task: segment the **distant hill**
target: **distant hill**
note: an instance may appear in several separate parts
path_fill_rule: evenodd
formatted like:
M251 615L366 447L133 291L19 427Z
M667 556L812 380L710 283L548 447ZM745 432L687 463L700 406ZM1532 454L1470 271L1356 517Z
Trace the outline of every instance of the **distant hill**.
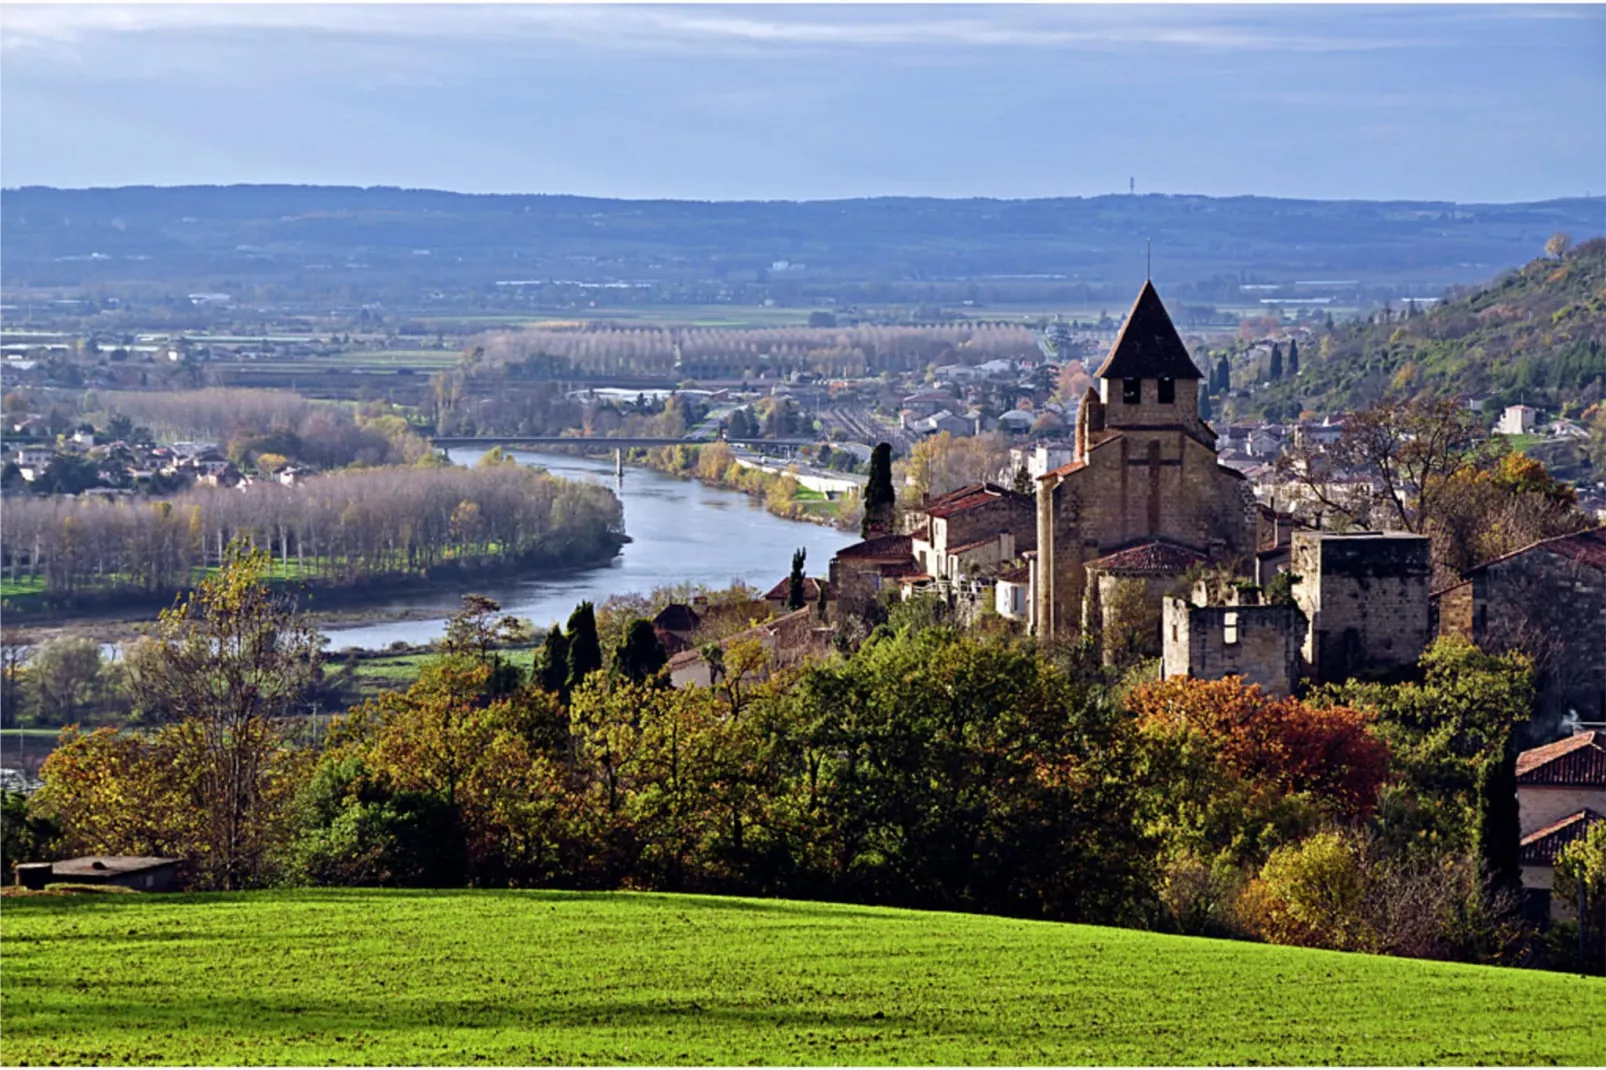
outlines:
M363 287L405 298L417 291L536 280L635 286L670 300L712 300L732 286L759 287L783 303L828 293L842 299L1109 301L1122 307L1143 278L1145 241L1154 242L1155 276L1171 301L1246 301L1243 284L1312 281L1424 294L1484 277L1533 255L1554 232L1594 233L1606 215L1606 198L1577 198L1527 204L1329 201L1158 195L1026 200L887 198L808 202L623 201L569 196L476 195L384 188L232 186L69 190L25 186L0 193L0 280L9 287L87 287L115 283L151 282L231 291L272 284L282 295Z
M1484 398L1487 411L1520 401L1557 411L1580 412L1606 394L1606 238L1596 237L1561 255L1535 259L1483 286L1453 289L1425 310L1398 306L1357 322L1336 325L1320 337L1318 347L1302 346L1298 376L1257 390L1249 407L1271 415L1306 408L1321 412L1364 407L1389 392Z

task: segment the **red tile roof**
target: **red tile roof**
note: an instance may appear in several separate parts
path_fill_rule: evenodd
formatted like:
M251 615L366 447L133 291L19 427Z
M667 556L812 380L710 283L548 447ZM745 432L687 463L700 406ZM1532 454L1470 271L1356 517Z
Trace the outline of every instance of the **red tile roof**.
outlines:
M1469 574L1479 572L1518 556L1537 550L1543 550L1569 558L1589 567L1606 571L1606 526L1568 535L1559 536L1537 542L1510 552L1469 570Z
M1086 563L1084 567L1109 571L1168 573L1180 573L1209 560L1205 554L1176 544L1162 541L1152 541L1112 553Z
M959 545L948 548L948 553L953 554L962 553L987 546L997 546L999 541L999 534L993 534Z
M1568 844L1582 838L1594 824L1606 819L1595 811L1585 808L1570 815L1523 838L1520 847L1520 863L1527 865L1553 865L1562 848Z
M1032 503L1028 496L991 484L978 484L927 503L923 510L927 516L935 518L947 518L986 505L1002 501L1010 501L1024 508L1030 508Z
M885 535L873 537L843 548L837 552L836 557L850 559L894 558L901 556L912 556L912 537L908 535Z
M1038 478L1040 481L1055 477L1063 476L1087 467L1086 461L1073 461L1046 472Z
M778 583L763 597L767 600L772 601L777 600L784 601L790 594L790 576L786 576ZM812 577L804 577L803 584L803 593L806 602L812 603L817 600L820 588L818 580Z
M1000 572L997 577L998 581L1015 584L1024 584L1030 581L1030 566L1023 565Z
M1517 784L1531 786L1591 786L1606 787L1606 732L1586 731L1521 753L1516 759Z

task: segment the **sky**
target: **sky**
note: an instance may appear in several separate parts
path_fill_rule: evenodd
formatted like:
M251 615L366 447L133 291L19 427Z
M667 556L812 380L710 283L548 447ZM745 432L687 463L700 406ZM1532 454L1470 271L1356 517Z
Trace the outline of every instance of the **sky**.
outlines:
M0 4L0 185L91 186L258 182L419 187L474 192L564 193L635 198L820 199L878 195L1031 197L1143 192L1326 198L1527 201L1606 192L1606 6L824 5L32 5Z

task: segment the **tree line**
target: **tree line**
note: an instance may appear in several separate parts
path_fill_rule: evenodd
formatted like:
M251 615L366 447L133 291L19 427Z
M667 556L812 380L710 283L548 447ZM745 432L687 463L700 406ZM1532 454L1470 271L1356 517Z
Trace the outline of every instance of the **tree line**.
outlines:
M312 478L296 486L260 483L238 489L199 488L156 502L23 499L9 502L0 519L1 564L8 579L41 578L47 598L95 592L168 593L191 586L204 570L224 563L230 543L240 539L270 552L279 577L330 585L348 585L429 573L446 567L554 567L606 559L621 545L622 513L618 499L606 488L562 479L517 464L493 450L474 470L454 467L353 469Z
M668 687L661 647L639 617L605 644L590 606L582 606L527 671L498 655L499 608L481 599L454 622L445 647L414 684L355 708L316 746L288 711L316 670L319 645L258 579L265 557L235 558L141 648L132 673L148 732L66 734L17 819L27 834L7 843L11 857L89 852L183 855L197 888L315 885L631 888L779 896L975 911L1446 959L1576 967L1564 925L1541 937L1518 910L1513 762L1532 700L1532 667L1521 654L1490 655L1460 640L1440 640L1405 684L1354 683L1277 701L1236 680L1116 681L1079 647L1048 651L1017 637L956 632L906 603L855 650L783 670L757 642L726 644L710 687ZM1590 854L1565 855L1560 879L1585 882L1587 918L1606 910Z

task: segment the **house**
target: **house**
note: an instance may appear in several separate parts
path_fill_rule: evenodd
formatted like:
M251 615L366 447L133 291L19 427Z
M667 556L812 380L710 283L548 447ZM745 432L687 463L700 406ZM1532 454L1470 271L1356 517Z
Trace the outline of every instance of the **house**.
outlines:
M1520 862L1526 910L1533 919L1564 920L1575 916L1572 904L1551 901L1551 892L1555 859L1565 845L1583 837L1594 824L1606 819L1606 731L1582 731L1560 740L1522 752L1517 758L1516 772L1521 848Z
M1015 621L1029 622L1030 614L1031 564L1029 563L1002 570L998 575L994 586L995 610L1000 616Z
M901 408L909 411L916 416L928 416L944 410L949 410L958 405L958 399L946 392L938 391L928 391L909 395L902 399Z
M1521 435L1533 433L1540 410L1520 404L1507 407L1502 413L1494 428L1494 433L1506 435Z
M1381 674L1415 664L1432 639L1430 584L1432 572L1430 538L1403 532L1336 533L1317 531L1294 531L1288 569L1301 579L1293 585L1294 598L1309 624L1302 651L1305 664L1317 682L1341 681L1357 674Z
M1499 649L1515 646L1535 654L1540 710L1557 717L1573 711L1584 721L1606 721L1606 526L1542 540L1471 569L1463 581L1431 595L1437 633L1460 635L1486 648Z
M717 645L726 654L741 643L756 642L766 651L766 665L752 671L751 679L764 679L775 669L799 665L809 658L824 654L830 647L831 629L816 620L814 607L807 606L720 640ZM720 681L722 672L731 671L729 662L720 667L710 663L700 649L688 649L671 657L667 666L674 687L712 686Z
M1036 509L1031 497L992 483L971 484L930 500L906 514L906 522L914 528L909 549L921 572L935 578L953 579L1012 560L1024 551L1036 549Z
M787 601L790 594L790 576L785 577L765 594L764 600L776 614L788 612ZM814 606L818 600L821 588L820 583L817 579L805 576L803 580L803 602L805 606Z
M1016 408L1001 414L998 418L998 429L1008 434L1024 434L1030 431L1036 420L1036 415L1031 412Z
M924 572L912 553L913 536L904 535L878 535L841 549L832 559L829 568L828 585L840 601L852 601L876 597L887 583L917 576Z
M1034 447L1010 447L1010 470L1012 474L1024 467L1031 478L1036 479L1051 470L1067 463L1072 459L1074 449L1067 443L1056 443L1052 444L1040 444Z
M159 892L176 890L183 859L137 856L85 856L62 861L20 864L16 867L18 881L26 888L38 890L53 882L108 885L115 885L144 891Z

